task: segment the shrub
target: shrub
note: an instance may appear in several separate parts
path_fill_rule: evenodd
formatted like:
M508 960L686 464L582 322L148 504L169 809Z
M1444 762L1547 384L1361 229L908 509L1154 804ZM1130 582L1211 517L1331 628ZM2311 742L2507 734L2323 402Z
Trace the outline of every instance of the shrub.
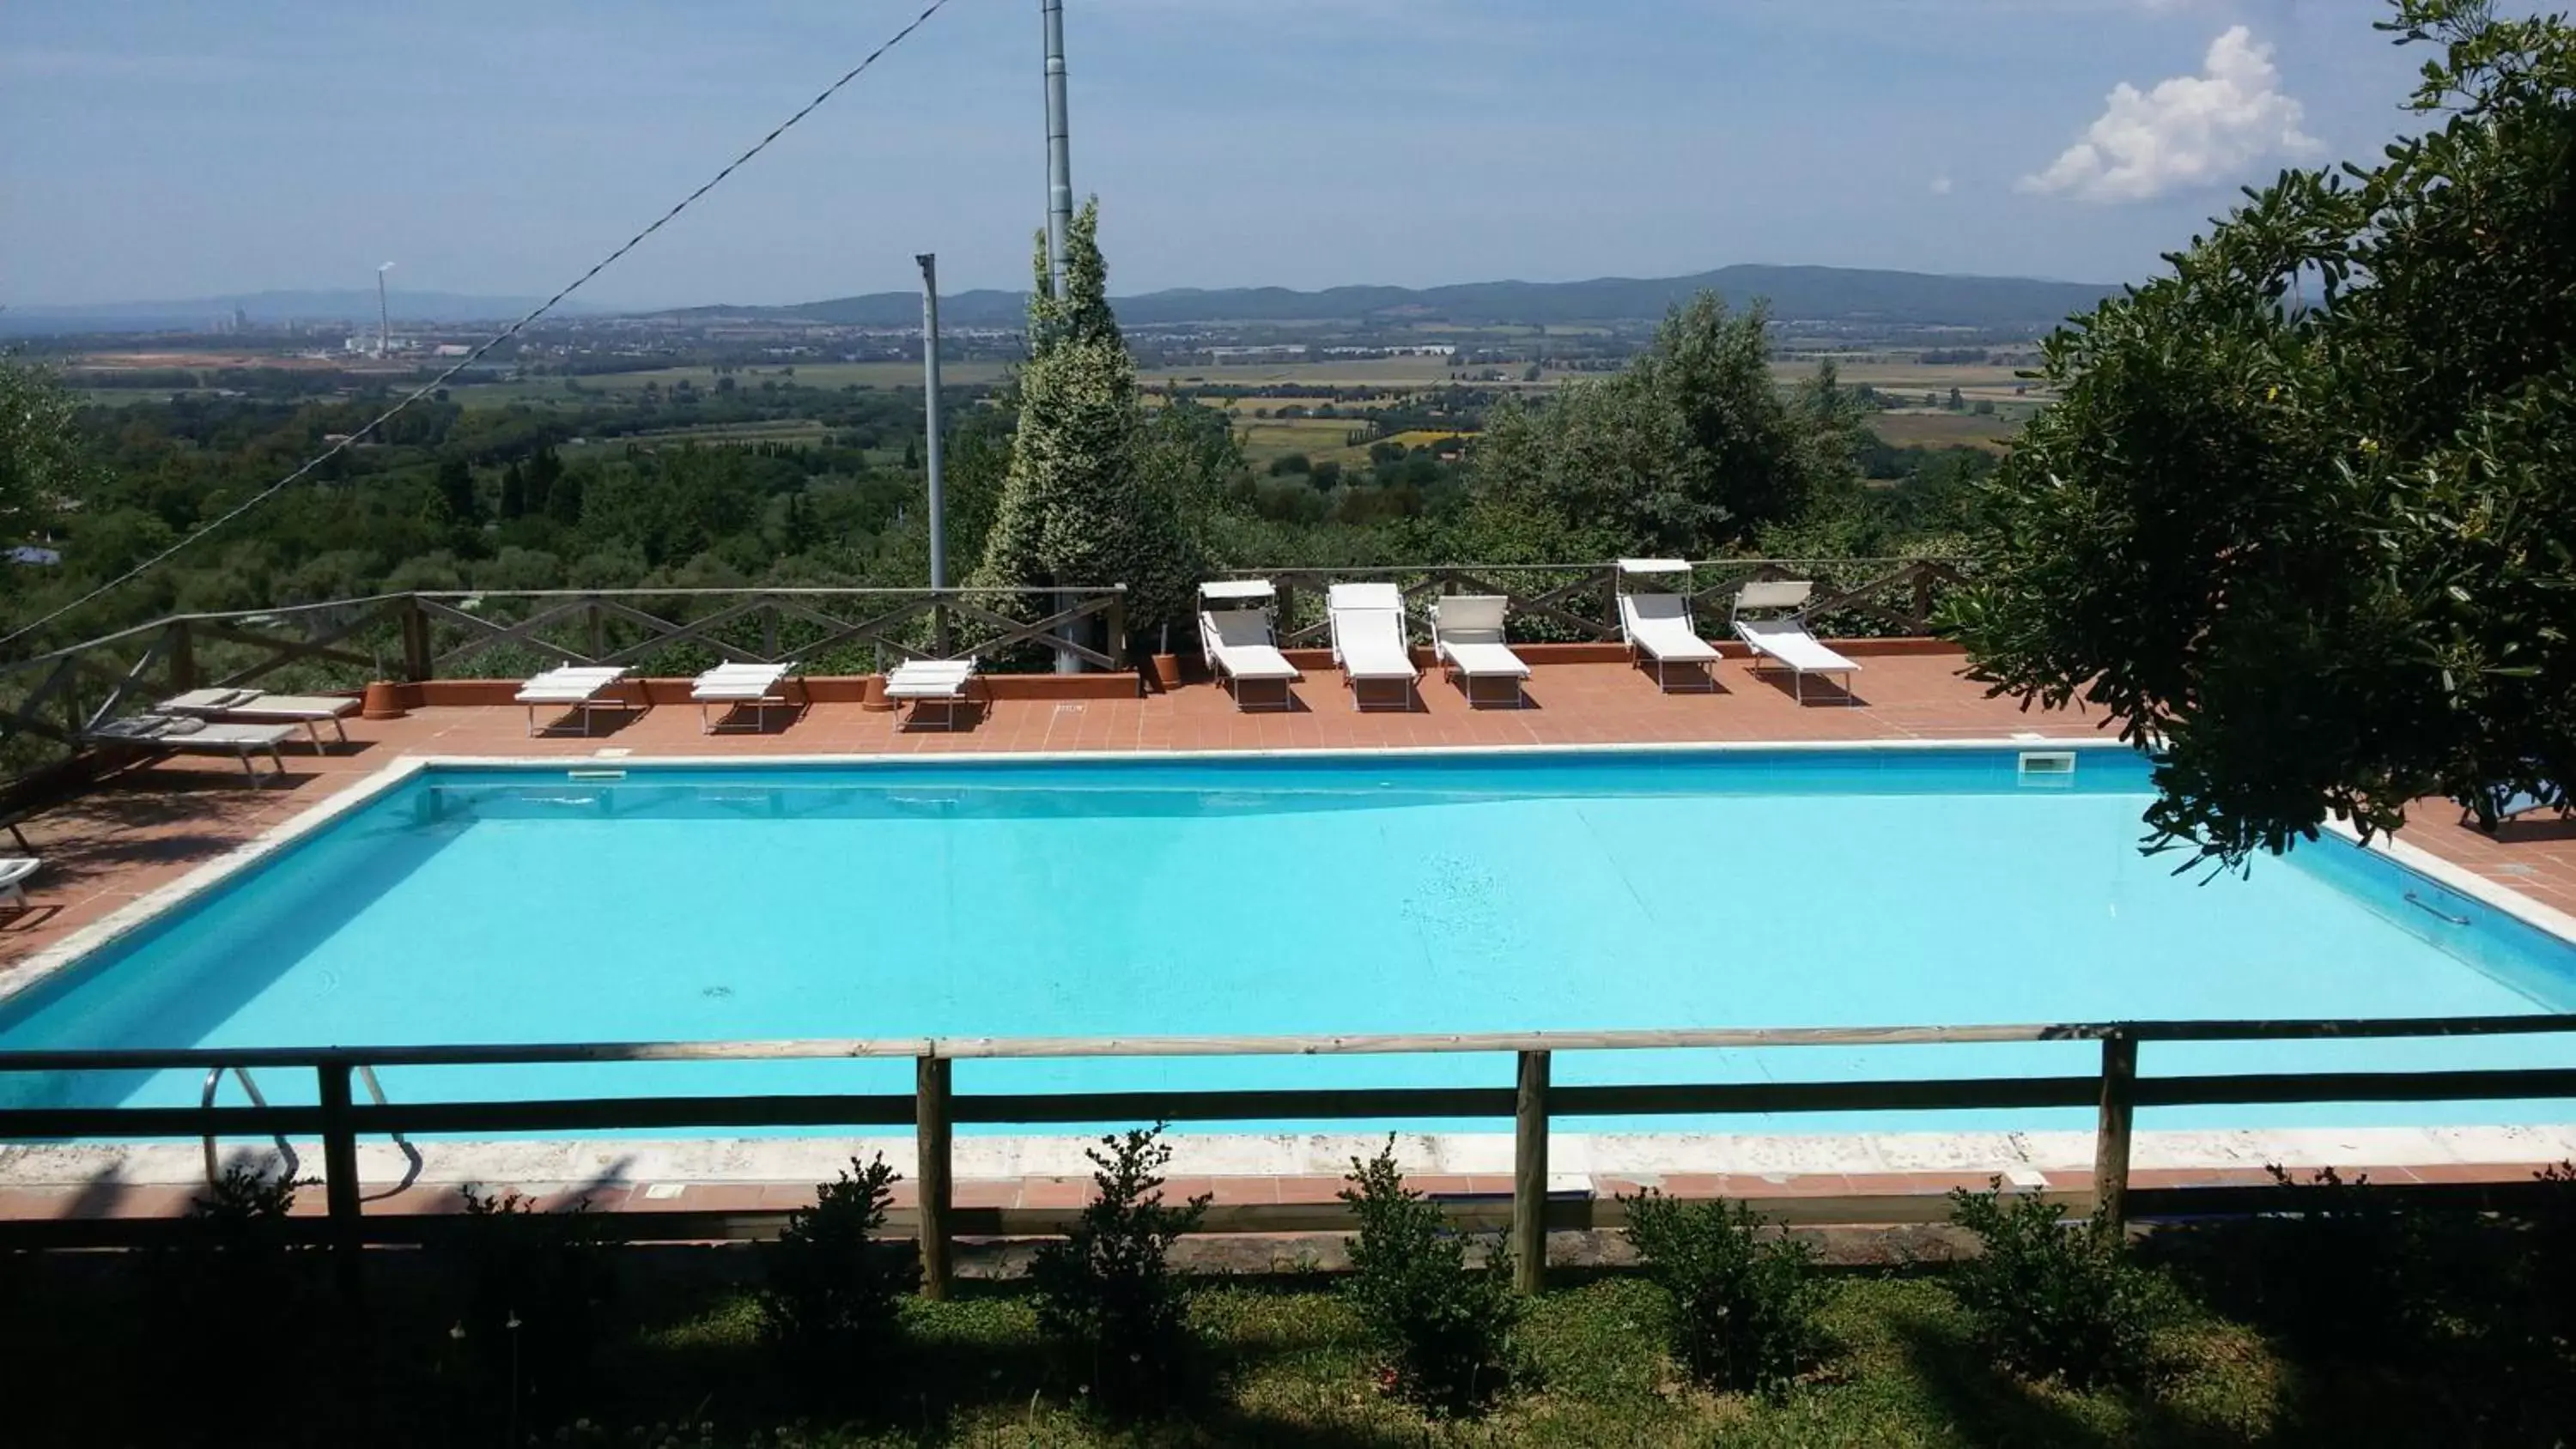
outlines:
M461 1239L464 1305L450 1332L472 1375L493 1387L506 1386L509 1423L524 1409L549 1417L569 1410L585 1393L596 1351L608 1327L614 1277L585 1199L553 1212L536 1212L533 1200L515 1191L485 1192L470 1183L461 1188L468 1225Z
M856 1159L831 1182L818 1184L816 1205L792 1212L778 1239L762 1249L766 1286L760 1301L763 1328L773 1341L799 1352L874 1348L888 1343L895 1329L900 1298L919 1286L920 1268L916 1245L878 1239L891 1202L891 1185L901 1179L879 1156L863 1165Z
M1981 1341L2004 1365L2034 1378L2061 1377L2079 1386L2137 1378L2146 1365L2150 1333L2159 1308L2150 1275L2131 1260L2121 1235L2102 1218L2071 1226L2062 1223L2059 1209L2036 1194L2005 1197L1997 1178L1986 1193L1953 1190L1952 1221L1981 1239L1982 1255L1959 1265L1952 1276L1952 1289L1975 1320Z
M1367 1162L1353 1158L1348 1187L1339 1194L1359 1221L1351 1247L1352 1275L1346 1291L1373 1339L1387 1356L1386 1381L1394 1391L1432 1408L1455 1412L1475 1409L1506 1386L1512 1374L1512 1336L1523 1305L1511 1290L1508 1248L1495 1242L1482 1271L1470 1271L1466 1264L1467 1239L1451 1229L1438 1207L1405 1185L1389 1144Z
M1162 1172L1173 1155L1158 1126L1103 1137L1101 1149L1088 1150L1096 1192L1066 1239L1041 1247L1032 1265L1039 1327L1085 1365L1085 1385L1103 1411L1125 1416L1167 1403L1185 1365L1187 1293L1166 1259L1171 1242L1196 1228L1211 1198L1204 1194L1175 1209L1164 1204Z
M303 1182L284 1174L273 1175L237 1161L191 1203L182 1234L172 1246L158 1250L150 1279L156 1315L169 1324L223 1324L225 1331L205 1334L180 1361L179 1393L220 1391L281 1353L292 1356L320 1318L310 1271L319 1255L297 1244L289 1229L289 1214Z
M1765 1233L1766 1220L1745 1204L1720 1201L1686 1204L1650 1189L1622 1202L1628 1214L1629 1234L1651 1278L1671 1296L1674 1309L1672 1351L1694 1377L1723 1389L1779 1393L1821 1358L1826 1343L1819 1321L1826 1290L1814 1275L1813 1249L1781 1232Z

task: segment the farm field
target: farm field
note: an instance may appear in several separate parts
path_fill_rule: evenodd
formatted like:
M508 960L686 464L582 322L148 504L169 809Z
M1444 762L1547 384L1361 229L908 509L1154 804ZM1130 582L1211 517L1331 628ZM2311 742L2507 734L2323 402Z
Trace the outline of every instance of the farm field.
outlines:
M565 378L553 376L506 382L472 384L452 389L451 398L467 407L507 406L514 403L540 406L642 391L648 384L667 391L683 382L700 391L713 391L720 376L731 376L737 389L756 390L764 380L833 390L853 386L865 388L919 388L921 367L910 362L887 362L783 364L777 367L740 367L721 375L713 366L686 366ZM1003 363L966 361L943 364L943 381L950 385L975 385L1000 381L1006 369Z
M1866 420L1869 427L1882 441L1893 447L1918 446L1933 448L1964 446L2000 454L2009 439L2020 431L2022 417L2003 414L1981 416L1967 413L1906 411L1873 414Z

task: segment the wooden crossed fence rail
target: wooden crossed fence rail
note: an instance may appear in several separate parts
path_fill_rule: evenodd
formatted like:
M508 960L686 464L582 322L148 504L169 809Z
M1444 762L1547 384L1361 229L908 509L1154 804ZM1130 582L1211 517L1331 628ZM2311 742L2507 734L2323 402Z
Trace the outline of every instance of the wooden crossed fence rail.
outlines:
M1319 606L1331 583L1396 582L1411 609L1447 593L1502 594L1510 616L1524 631L1535 625L1578 642L1616 642L1621 636L1616 597L1620 576L1616 562L1579 564L1437 565L1376 567L1244 569L1231 571L1232 578L1267 578L1276 588L1282 647L1317 647L1326 642L1329 626ZM1693 561L1688 603L1703 618L1730 602L1732 592L1748 582L1796 578L1818 579L1818 589L1805 611L1812 616L1860 617L1899 636L1929 635L1939 591L1966 580L1957 562L1894 557L1821 560L1743 558ZM1300 611L1301 600L1319 601L1311 622Z
M913 1126L918 1150L916 1229L929 1293L947 1292L953 1235L1048 1230L992 1210L959 1212L952 1203L953 1124L1510 1118L1515 1122L1514 1187L1508 1224L1522 1287L1542 1284L1551 1211L1546 1185L1551 1117L2093 1107L2097 1111L2091 1204L2116 1223L2128 1218L2131 1124L2137 1107L2375 1101L2461 1101L2576 1097L2576 1068L2138 1075L2141 1043L2469 1037L2576 1032L2576 1014L2403 1019L2168 1021L2028 1025L1247 1037L945 1038L331 1048L132 1049L0 1052L0 1073L284 1069L316 1073L317 1106L0 1107L0 1140L319 1136L327 1211L318 1226L354 1288L358 1248L369 1242L419 1241L418 1216L367 1217L359 1194L357 1139L394 1133L593 1132L673 1128ZM911 1058L916 1074L913 1092L369 1103L354 1100L351 1077L364 1067ZM1402 1054L1511 1054L1517 1063L1513 1086L955 1093L950 1070L955 1060ZM2099 1071L2078 1076L1565 1086L1550 1080L1555 1052L1741 1049L2098 1041ZM0 1223L0 1245L89 1245L151 1241L157 1224L104 1220ZM688 1214L610 1215L599 1222L607 1235L664 1239L723 1231ZM1239 1223L1238 1230L1279 1230L1286 1221L1276 1214Z

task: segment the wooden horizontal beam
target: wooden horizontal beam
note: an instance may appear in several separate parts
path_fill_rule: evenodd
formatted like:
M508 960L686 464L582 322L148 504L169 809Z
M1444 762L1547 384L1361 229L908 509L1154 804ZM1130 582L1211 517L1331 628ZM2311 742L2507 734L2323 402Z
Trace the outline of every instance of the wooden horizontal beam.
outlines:
M331 1063L403 1066L836 1059L936 1056L954 1059L1059 1059L1273 1055L1355 1055L1856 1047L2100 1040L2115 1034L2144 1042L2183 1041L2428 1038L2576 1033L2576 1014L2483 1017L2199 1022L2135 1022L1889 1027L1829 1027L1253 1036L968 1037L689 1042L483 1044L321 1048L291 1047L0 1051L0 1072L313 1067Z

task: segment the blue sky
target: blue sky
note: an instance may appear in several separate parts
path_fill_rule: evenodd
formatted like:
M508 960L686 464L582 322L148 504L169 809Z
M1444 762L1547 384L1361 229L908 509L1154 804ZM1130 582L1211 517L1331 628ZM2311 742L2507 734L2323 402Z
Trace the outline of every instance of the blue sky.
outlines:
M2285 164L2370 156L2395 130L2415 62L2371 30L2375 0L1067 0L1075 186L1101 196L1113 289L1669 275L1736 262L1810 263L2111 280L2144 275L2235 194ZM398 260L397 285L485 293L550 292L693 186L914 14L923 0L451 0L424 6L242 0L5 0L0 28L0 302L63 303L367 285L378 261ZM792 301L914 286L913 252L938 250L947 287L1019 286L1045 201L1039 23L1034 0L954 0L907 44L582 295L615 306Z

